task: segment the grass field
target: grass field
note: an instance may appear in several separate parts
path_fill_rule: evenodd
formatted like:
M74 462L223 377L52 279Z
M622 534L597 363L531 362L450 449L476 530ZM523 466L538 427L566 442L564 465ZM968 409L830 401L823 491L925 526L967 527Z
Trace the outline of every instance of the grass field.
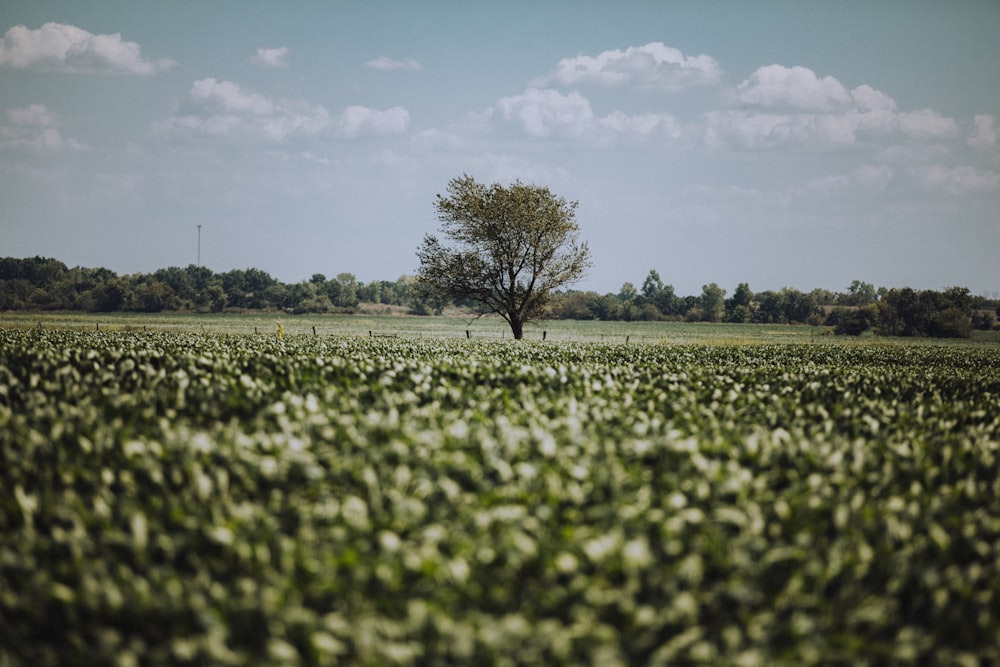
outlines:
M497 317L478 318L369 315L199 314L146 314L136 313L92 314L74 313L0 313L0 328L86 329L255 334L275 334L280 321L286 335L355 336L394 336L406 338L465 338L467 334L476 339L512 339L509 327ZM552 320L527 325L524 338L533 340L562 341L621 343L649 343L722 342L729 343L758 342L815 342L830 338L830 328L801 325L773 325L664 322L580 321ZM951 343L1000 343L1000 332L975 331L971 341L951 341ZM907 342L938 344L942 342L925 339Z
M130 330L259 334L274 334L280 321L286 335L311 334L343 336L394 336L412 338L466 338L466 330L473 339L511 339L510 327L498 317L472 318L369 315L201 314L164 314L0 313L0 326L15 328L32 328ZM672 342L729 339L758 339L776 337L781 340L804 340L823 334L827 330L821 327L791 326L726 325L702 323L573 321L553 320L529 325L525 333L526 339L541 340L544 332L546 340L557 341L624 342Z
M283 318L284 338L276 338L274 318L4 316L0 330L0 665L340 664L345 665L979 665L1000 662L1000 347L988 342L838 340L807 328L664 324L552 323L547 342L502 340L500 324L431 318Z

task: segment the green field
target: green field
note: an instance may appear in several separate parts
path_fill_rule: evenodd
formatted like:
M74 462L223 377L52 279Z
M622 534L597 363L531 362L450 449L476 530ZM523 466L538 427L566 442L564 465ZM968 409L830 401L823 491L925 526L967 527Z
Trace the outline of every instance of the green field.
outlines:
M1000 664L1000 351L996 344L835 340L812 329L609 323L547 323L548 342L503 340L499 322L411 318L338 318L282 318L285 336L277 340L274 318L195 316L60 320L4 315L0 338L0 665L334 664L353 665L977 665Z
M482 318L450 316L426 317L380 314L338 315L293 315L258 313L251 314L129 313L99 314L69 312L65 313L0 313L0 328L175 332L275 335L279 321L286 335L352 336L454 339L463 338L494 340L512 339L509 326L496 315ZM831 327L799 325L772 325L715 323L550 320L527 325L524 336L528 340L555 342L651 343L688 343L819 342L831 337ZM951 341L951 344L972 343L1000 343L1000 331L974 331L971 340ZM914 338L906 341L910 344L941 344L940 340Z
M9 328L88 329L111 331L161 331L274 335L279 321L287 335L303 334L325 336L393 336L409 338L467 338L493 340L511 339L510 327L498 317L430 317L371 315L197 314L172 313L154 314L128 313L105 314L71 313L0 313L0 326ZM583 321L551 320L526 326L526 339L553 341L642 343L770 340L793 341L810 340L828 333L826 327L663 322Z

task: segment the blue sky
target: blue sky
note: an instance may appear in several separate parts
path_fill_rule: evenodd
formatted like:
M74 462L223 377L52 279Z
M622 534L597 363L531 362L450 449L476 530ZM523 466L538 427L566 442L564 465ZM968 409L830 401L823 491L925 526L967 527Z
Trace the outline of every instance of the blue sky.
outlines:
M416 273L415 251L424 235L438 230L432 203L450 179L466 173L483 182L535 182L578 204L577 218L595 264L579 288L615 293L626 281L640 285L651 268L682 294L695 294L712 281L731 292L742 281L756 291L789 287L844 290L853 280L926 289L965 285L977 294L1000 294L1000 2L947 2L521 2L434 2L74 1L34 0L0 5L0 256L53 256L72 266L102 266L125 273L196 263L201 224L201 263L216 271L255 266L288 283L348 271L364 282Z

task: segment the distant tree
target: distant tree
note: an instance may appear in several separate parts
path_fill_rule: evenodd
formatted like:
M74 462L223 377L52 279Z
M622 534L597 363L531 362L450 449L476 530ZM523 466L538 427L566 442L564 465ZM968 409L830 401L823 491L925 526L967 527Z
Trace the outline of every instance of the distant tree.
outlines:
M227 296L220 284L216 283L208 286L204 291L205 297L205 302L211 312L216 313L223 312L227 303Z
M618 294L619 299L624 303L628 303L632 302L637 298L639 294L633 283L627 282L622 285Z
M153 280L162 282L169 286L178 299L189 302L194 301L197 297L197 291L195 285L189 272L178 267L168 267L155 271L152 275Z
M883 335L897 336L966 337L971 336L973 325L972 298L967 288L954 287L941 292L927 290L918 292L910 288L889 289L878 303L879 311L878 332Z
M169 285L159 280L150 279L139 283L133 292L131 310L150 313L176 309L178 304L176 295Z
M753 294L749 287L748 283L739 283L731 298L725 300L725 306L726 314L725 318L727 322L742 323L750 321L752 314L752 304Z
M725 291L714 282L703 286L700 305L701 309L701 316L703 320L711 322L718 322L723 320L725 315Z
M663 283L657 271L651 269L641 286L641 294L643 298L650 302L654 303L664 288Z
M834 334L841 335L859 336L874 327L878 319L878 307L873 303L865 306L848 308L838 307L831 314L835 323Z
M92 289L93 305L93 310L99 312L113 312L121 310L126 307L132 297L130 288L127 282L121 278L115 277Z
M785 288L781 291L785 294L785 321L791 323L812 323L814 317L817 313L817 306L810 295L793 288Z
M972 315L971 322L974 329L979 330L989 330L995 327L996 320L996 316L993 311L985 310L977 310Z
M854 280L848 288L848 292L840 301L843 305L854 306L861 306L876 302L877 297L877 293L873 284L863 282L859 280Z
M811 293L807 294L793 288L786 287L777 292L769 291L757 293L755 297L756 307L751 318L751 322L760 323L786 324L791 323L821 323L824 318Z
M347 309L352 309L358 306L360 300L357 293L358 287L358 282L354 274L350 273L341 273L336 276L335 281L339 287L336 298L332 300L335 307Z
M642 284L641 297L644 303L652 304L663 317L678 314L678 300L672 285L664 285L657 271L651 270Z
M189 264L184 270L187 274L190 282L193 288L199 295L206 290L216 277L212 270L206 267L193 264Z
M510 325L514 339L522 339L524 325L543 316L553 292L579 280L590 265L590 254L586 243L578 241L579 229L574 218L577 204L556 196L544 187L515 183L508 187L497 184L486 186L466 175L448 182L448 196L438 195L435 206L448 246L433 235L426 235L417 253L420 263L418 279L432 291L452 299L468 299L477 304L480 314L497 313Z

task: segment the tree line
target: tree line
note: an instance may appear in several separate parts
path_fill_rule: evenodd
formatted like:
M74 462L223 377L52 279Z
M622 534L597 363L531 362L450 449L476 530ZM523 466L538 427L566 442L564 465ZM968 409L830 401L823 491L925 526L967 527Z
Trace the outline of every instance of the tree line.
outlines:
M61 310L95 312L162 312L169 311L210 312L262 310L295 313L353 313L361 302L405 306L420 313L423 305L413 298L413 278L405 276L396 281L375 281L366 284L359 282L353 274L342 273L331 279L318 273L299 283L286 284L257 268L237 269L218 273L204 266L168 267L153 272L119 275L105 268L67 267L61 260L36 257L26 259L0 258L0 310Z
M997 327L1000 314L1000 301L972 295L967 287L951 287L941 291L879 287L855 279L843 293L818 288L806 293L790 287L754 293L747 283L740 283L728 298L726 290L714 283L704 285L700 295L678 296L671 285L663 283L658 273L652 269L639 289L632 283L626 282L617 294L576 291L564 293L553 302L555 318L617 320L680 320L692 322L719 322L773 324L804 324L833 327L835 333L843 335L860 335L870 331L880 335L930 337L968 337L974 329L987 330Z
M440 314L446 307L470 305L460 300L445 300L424 290L415 277L405 275L394 281L380 280L364 283L348 272L330 278L318 273L298 283L282 283L263 270L252 268L215 272L204 266L170 267L151 272L120 275L106 268L68 267L56 258L0 258L0 311L165 312L169 311L204 312L277 311L289 313L357 313L362 303L401 307L416 315ZM856 280L841 293L817 288L806 293L790 287L754 293L747 283L740 283L731 294L714 282L703 286L700 294L681 296L652 269L639 288L627 281L616 294L568 289L552 295L546 317L554 319L649 321L654 320L827 325L839 334L857 335L870 330L882 335L908 336L967 337L974 330L996 328L1000 302L971 294L967 288L952 287L942 291L876 288L871 284Z

